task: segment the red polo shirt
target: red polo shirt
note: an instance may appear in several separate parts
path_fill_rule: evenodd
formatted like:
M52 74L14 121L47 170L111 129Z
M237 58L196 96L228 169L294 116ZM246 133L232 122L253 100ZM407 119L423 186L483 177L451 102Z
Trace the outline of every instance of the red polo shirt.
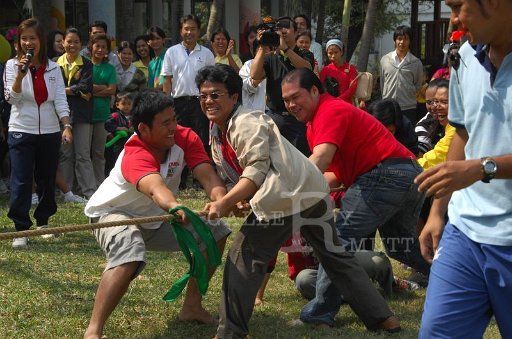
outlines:
M351 186L358 177L370 170L383 160L389 158L416 158L405 146L398 142L385 126L369 114L337 98L334 98L328 94L322 94L319 103L312 120L307 123L307 135L308 143L311 149L320 144L329 143L337 146L337 150L327 171L333 171L337 179L347 187Z

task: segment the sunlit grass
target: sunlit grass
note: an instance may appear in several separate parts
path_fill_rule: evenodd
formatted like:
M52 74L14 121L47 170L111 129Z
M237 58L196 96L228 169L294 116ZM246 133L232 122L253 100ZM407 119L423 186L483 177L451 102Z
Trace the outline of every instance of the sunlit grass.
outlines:
M38 238L31 239L29 250L12 250L10 241L0 241L0 338L80 338L88 324L96 290L105 262L103 254L90 232L75 232L48 241ZM162 300L163 296L175 280L187 271L188 265L180 253L165 253L149 252L147 267L138 278L133 281L128 292L107 323L104 334L109 338L210 338L215 334L216 326L180 322L176 321L181 305L181 300L171 303ZM368 332L348 306L343 306L337 318L336 329L318 329L310 326L295 328L287 326L288 321L296 318L305 302L297 293L287 275L286 259L284 254L280 253L277 266L267 288L264 305L255 309L250 324L250 338L389 338L389 334ZM389 304L402 322L403 331L392 337L401 338L417 338L425 292L420 290L412 292L404 292L387 299ZM82 214L83 206L75 204L60 204L58 212L51 220L51 224L57 225L87 223L87 218ZM213 277L204 304L207 310L217 313L220 296L222 268ZM206 200L201 192L189 190L180 195L184 204L195 210L202 209ZM7 217L7 199L0 199L0 232L9 232L14 230L11 222ZM242 219L230 218L228 222L233 231L239 230ZM499 333L495 325L491 325L485 338L499 338ZM395 274L405 277L409 274L393 262ZM229 248L231 236L226 247Z

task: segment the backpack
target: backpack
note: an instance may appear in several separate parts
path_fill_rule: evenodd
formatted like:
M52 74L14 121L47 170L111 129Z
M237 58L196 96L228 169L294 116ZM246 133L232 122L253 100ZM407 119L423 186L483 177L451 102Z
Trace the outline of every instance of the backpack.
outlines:
M358 80L356 92L354 93L354 98L359 100L366 101L370 99L372 94L373 86L373 74L369 72L360 72L356 78L354 79L350 85L355 81Z

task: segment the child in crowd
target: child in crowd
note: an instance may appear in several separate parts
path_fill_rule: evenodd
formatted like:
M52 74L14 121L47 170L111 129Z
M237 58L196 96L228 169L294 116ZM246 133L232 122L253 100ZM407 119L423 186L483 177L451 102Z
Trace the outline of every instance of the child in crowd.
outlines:
M133 132L131 124L131 114L133 99L129 92L120 92L116 95L115 106L117 111L111 114L111 116L105 123L105 128L109 133L107 137L108 141L106 145L105 152L106 163L105 166L105 175L107 176L113 167L119 155L123 149L125 143ZM116 138L116 135L119 135L118 140L112 143L112 139Z

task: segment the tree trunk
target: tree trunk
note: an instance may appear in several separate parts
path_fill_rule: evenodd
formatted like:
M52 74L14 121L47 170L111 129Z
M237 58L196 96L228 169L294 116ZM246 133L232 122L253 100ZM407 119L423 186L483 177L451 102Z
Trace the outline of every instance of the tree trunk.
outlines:
M322 43L324 39L325 16L325 14L326 0L319 0L318 7L318 8L317 29L315 39L318 43Z
M312 11L313 1L311 0L301 0L302 13L305 14L312 22ZM296 14L298 14L297 12Z
M51 13L51 0L32 0L31 3L32 12L32 16L36 17L41 25L44 29L47 34L50 26L51 27L50 23ZM28 0L24 5L30 9L30 4L27 4Z
M225 4L225 0L213 0L213 1L210 7L210 14L207 28L205 36L203 41L210 41L211 34L217 30L220 26Z
M357 65L357 69L360 71L366 71L368 64L369 55L371 47L373 43L375 26L376 22L377 10L379 0L369 0L367 8L363 30L360 42L360 46Z
M342 30L341 34L342 40L346 47L348 44L348 40L350 24L351 6L351 0L344 0L344 4L342 22Z
M325 17L325 10L326 0L318 0L318 17L316 23L316 33L315 38L316 42L320 43L321 44L322 43L324 39Z
M119 42L124 40L129 41L134 41L135 35L133 21L134 11L133 7L134 1L130 0L117 0L116 5L116 14L119 19L120 20L116 20L117 27L116 32L120 34L117 34L116 40Z

